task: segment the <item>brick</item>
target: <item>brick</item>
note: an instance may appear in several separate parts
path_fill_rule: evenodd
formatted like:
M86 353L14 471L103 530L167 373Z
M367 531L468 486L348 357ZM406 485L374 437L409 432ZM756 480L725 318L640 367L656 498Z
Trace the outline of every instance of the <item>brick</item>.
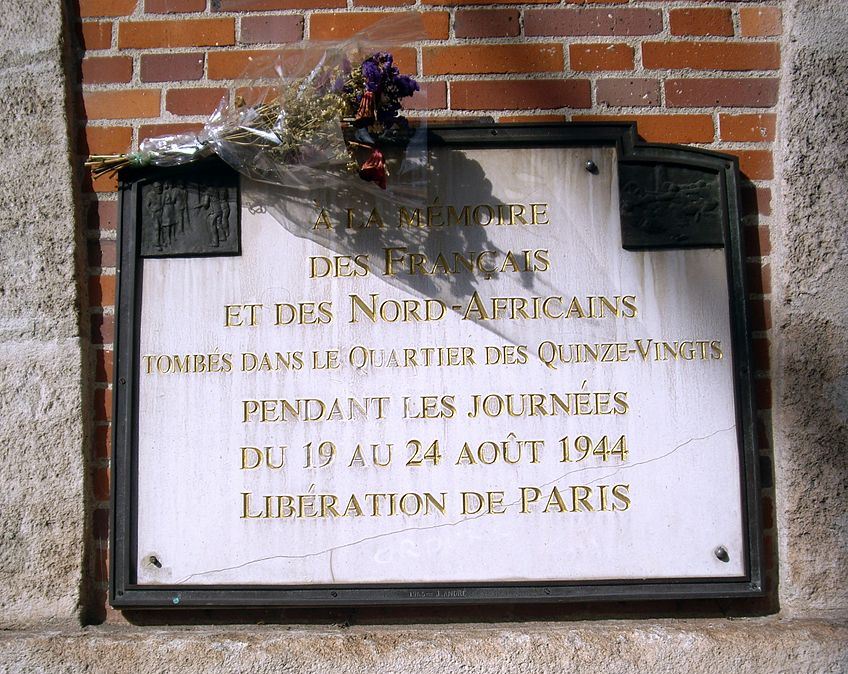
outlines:
M489 5L493 4L504 5L514 5L557 4L559 0L422 0L422 4L426 5L441 6Z
M144 0L144 7L145 13L173 13L200 12L206 10L206 0Z
M208 78L215 80L226 80L265 75L273 72L272 67L279 55L277 50L241 50L228 52L210 52L207 57L208 63L207 68ZM399 48L393 50L395 63L402 73L415 74L417 67L417 55L414 48ZM298 65L304 67L317 64L321 56L320 50L312 50L304 56L296 55Z
M655 79L629 78L616 79L616 78L597 80L597 101L599 105L634 107L658 106L660 101L659 81Z
M757 441L758 449L762 450L766 452L770 449L771 429L770 423L766 422L762 417L756 418ZM772 478L770 474L768 478Z
M520 31L519 18L519 11L513 10L495 9L497 10L460 10L456 12L454 26L455 37L460 38L505 37L513 37L518 36Z
M114 83L128 83L132 78L133 62L131 57L125 56L110 56L106 57L86 57L81 60L81 80L84 85Z
M382 20L389 18L401 20L408 19L411 15L406 13L364 12L355 13L331 13L313 14L310 18L310 40L323 40L344 39L350 37L372 26ZM422 12L420 16L425 38L433 40L443 40L448 38L450 17L448 12Z
M663 29L661 11L649 9L535 9L525 11L525 36L580 36L591 35L620 36L657 34Z
M499 121L503 123L540 123L563 122L567 121L566 115L556 114L541 114L537 115L510 115L500 116Z
M428 82L424 83L420 83L421 88L421 92L415 92L412 97L403 99L403 107L408 110L432 110L443 109L447 107L447 86L445 82Z
M89 278L89 301L91 305L106 306L114 305L115 298L116 278L114 275L96 275Z
M668 79L665 84L666 105L670 107L706 107L719 106L742 107L773 107L777 101L779 80L775 78L746 78L708 79Z
M447 112L446 114L427 117L426 121L432 128L441 125L463 125L486 124L491 124L494 120L493 116L487 115L476 116L456 115Z
M209 79L218 80L226 80L257 76L264 73L273 71L269 71L277 56L277 52L273 50L240 50L242 51L218 52L210 52L207 56L207 74ZM314 64L318 62L318 56L314 55L310 63Z
M111 47L112 31L112 22L85 22L80 25L80 45L84 50L89 51L107 49Z
M776 559L775 540L773 536L763 536L763 544L762 548L763 556L763 561L765 568L773 572L777 570ZM768 585L764 584L764 591L768 594L770 594L772 590ZM767 576L765 580L774 582L771 576Z
M114 240L104 239L91 241L88 244L88 265L91 267L112 267L116 266L116 244Z
M114 316L110 314L96 314L91 317L91 331L92 343L97 344L112 344L114 340Z
M774 508L774 501L769 497L763 497L761 501L762 525L764 529L771 529L775 527Z
M278 97L276 90L272 87L265 86L263 87L258 86L256 87L238 87L235 91L235 97L242 100L247 106L253 106L262 103L268 103L276 101Z
M177 21L165 20L124 22L119 25L118 46L122 49L136 48L136 49L174 47L209 46L226 46L235 44L235 26L233 18L223 18L219 19L185 19Z
M84 116L88 119L124 119L158 117L160 107L160 92L156 90L131 90L123 89L116 91L83 92L83 99Z
M773 141L775 137L776 119L776 114L744 114L740 115L720 114L720 132L722 140L733 141L743 141L760 142Z
M86 215L87 226L90 230L113 231L117 229L118 211L118 201L93 201L88 204Z
M264 11L310 9L333 8L346 8L346 0L211 0L211 10L228 12L233 11L243 12L248 11Z
M770 369L769 341L765 338L759 338L755 339L752 339L752 352L755 370L766 372Z
M742 206L744 215L771 215L771 190L768 188L746 187L742 189Z
M573 121L617 122L632 121L637 122L637 130L639 135L649 142L680 143L708 143L714 141L715 131L711 115L576 115L572 117Z
M108 541L99 542L100 548L94 551L91 557L91 565L94 581L89 591L90 595L89 604L93 611L92 615L98 620L98 624L103 621L112 619L116 616L109 617L110 614L118 614L120 613L107 605L108 597L107 585L109 568ZM108 504L100 504L104 506Z
M111 434L111 429L107 426L99 426L95 428L94 435L94 441L93 454L96 459L108 459L111 454L112 441Z
M782 32L782 13L780 8L772 7L747 7L739 9L740 25L740 34L743 36L759 37L764 36L779 36Z
M569 49L570 66L572 70L581 71L597 71L632 70L634 66L634 48L625 44L570 44Z
M139 142L148 139L164 136L177 135L187 133L196 133L202 130L204 124L200 123L171 123L169 124L158 124L144 125L139 128Z
M770 301L766 299L750 299L749 304L751 311L751 321L753 330L758 331L765 331L771 329L772 325L770 307Z
M269 44L275 44L295 42L303 39L304 20L302 16L286 15L278 15L274 16L252 16L244 17L241 21L241 43L250 44L264 43Z
M95 580L104 582L108 579L109 559L107 547L99 550L93 555L94 575ZM105 605L107 598L107 592L96 592L96 590L92 590L92 606L96 600ZM107 614L109 609L107 607Z
M109 383L112 381L113 367L113 351L109 350L96 350L95 367L95 381L98 383Z
M80 152L85 155L104 154L118 154L127 152L131 149L132 141L132 127L100 127L88 126L81 131L80 146Z
M563 55L562 46L558 44L508 44L506 45L479 45L436 47L424 47L423 52L423 71L424 75L441 74L515 73L540 72L557 72L563 70Z
M390 7L407 6L415 4L415 0L354 0L354 7Z
M756 406L757 410L768 410L772 408L772 394L771 381L768 379L755 379L754 383Z
M102 467L94 468L92 479L93 492L96 500L101 501L105 501L109 499L110 495L110 485L108 468ZM95 394L95 398L97 398L97 393L102 393L98 390Z
M678 69L687 68L706 70L742 71L757 70L777 70L780 65L780 51L778 43L686 42L646 42L641 45L644 68Z
M94 267L98 267L102 268L109 267L115 267L117 263L117 244L115 240L109 239L100 239L89 243L89 264Z
M736 155L739 159L740 171L743 175L752 180L771 180L774 176L772 152L763 150L726 150L726 153Z
M94 395L95 421L111 421L112 415L112 392L108 389L96 389Z
M109 532L109 510L105 508L99 508L94 510L93 517L93 532L95 539L103 541L108 540Z
M769 255L771 250L770 243L770 234L768 226L747 226L743 229L745 244L745 253L749 256L765 256Z
M114 193L118 191L118 182L116 174L112 174L102 175L98 177L94 177L90 172L86 171L83 177L83 191L101 194Z
M669 10L670 29L672 35L715 36L734 36L734 30L731 11L727 9L717 8L696 8L694 9L673 9Z
M228 97L228 90L223 88L196 88L194 89L170 89L166 95L166 110L176 115L209 115L215 110L223 98Z
M756 294L769 294L771 291L770 266L767 264L763 265L758 262L749 262L746 266L746 270L747 286L748 292Z
M178 54L146 54L141 56L140 77L142 82L196 81L203 77L203 65L204 55L195 53Z
M456 110L512 110L518 107L526 109L587 108L591 106L591 95L589 80L568 79L549 80L463 81L450 83L451 97L451 107Z
M132 13L135 9L138 0L79 0L79 15L81 18L96 17L105 17L126 16Z

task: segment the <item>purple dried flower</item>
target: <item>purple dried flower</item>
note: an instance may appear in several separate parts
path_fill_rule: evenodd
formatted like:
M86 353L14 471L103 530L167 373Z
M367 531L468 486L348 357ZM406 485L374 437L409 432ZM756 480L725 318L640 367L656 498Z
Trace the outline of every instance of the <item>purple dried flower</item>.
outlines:
M363 75L368 90L374 92L378 91L382 82L383 76L382 70L378 64L371 59L368 59L363 63L362 68Z
M420 90L419 84L411 77L404 75L400 75L395 78L395 82L398 92L398 97L402 98L410 96L416 91Z

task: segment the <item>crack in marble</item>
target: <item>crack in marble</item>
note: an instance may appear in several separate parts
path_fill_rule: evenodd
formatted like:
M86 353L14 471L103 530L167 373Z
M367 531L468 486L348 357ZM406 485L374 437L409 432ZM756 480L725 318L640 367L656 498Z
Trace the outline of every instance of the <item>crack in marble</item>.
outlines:
M405 528L362 538L318 551L295 555L274 555L253 559L236 565L196 572L176 582L177 585L181 585L196 577L237 570L255 564L273 560L284 559L298 560L329 555L330 572L333 583L336 577L333 571L333 552L365 543L409 532L432 530L456 526L475 521L489 514L483 513L477 515L469 516L450 522L427 526ZM705 441L719 434L736 430L735 425L714 431L704 436L694 437L682 442L663 454L652 458L623 465L610 472L588 481L587 484L592 484L614 476L626 470L656 462L664 459L693 443ZM603 469L608 467L601 465L597 466L584 466L567 472L541 485L545 487L553 485L569 476L586 471ZM510 509L521 502L517 500L503 506Z

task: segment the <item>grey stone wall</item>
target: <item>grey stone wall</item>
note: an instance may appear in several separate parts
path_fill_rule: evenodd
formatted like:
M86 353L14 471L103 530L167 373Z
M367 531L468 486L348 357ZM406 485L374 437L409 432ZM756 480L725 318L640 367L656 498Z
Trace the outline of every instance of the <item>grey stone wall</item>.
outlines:
M753 619L745 621L710 620L616 621L572 623L533 622L516 624L379 627L276 627L130 628L117 626L73 632L33 632L13 636L0 634L0 670L14 674L26 672L84 672L95 674L131 671L135 674L235 674L246 673L277 674L445 674L449 672L468 674L646 674L650 672L728 674L798 673L835 674L846 671L845 643L848 629L820 622L796 620L785 623L771 619Z
M63 51L62 3L15 0L0 6L0 242L0 504L0 626L78 620L83 572L85 529L83 444L85 411L80 322L80 302L74 188L71 171Z
M780 176L778 226L773 232L774 400L773 416L780 571L780 595L783 611L792 614L848 613L848 205L848 6L844 0L794 0L784 9L790 30L785 42L778 156Z

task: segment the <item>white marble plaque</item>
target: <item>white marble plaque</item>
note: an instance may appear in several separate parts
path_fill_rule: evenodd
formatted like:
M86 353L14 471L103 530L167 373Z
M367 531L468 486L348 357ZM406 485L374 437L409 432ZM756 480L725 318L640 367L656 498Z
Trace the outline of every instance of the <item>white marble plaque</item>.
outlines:
M738 578L745 575L745 550L725 252L717 250L626 251L621 247L615 150L605 149L434 150L430 210L318 190L306 200L243 183L242 252L238 257L143 260L138 387L137 579L140 584L247 585L462 583ZM597 176L583 168L589 158L599 166Z

